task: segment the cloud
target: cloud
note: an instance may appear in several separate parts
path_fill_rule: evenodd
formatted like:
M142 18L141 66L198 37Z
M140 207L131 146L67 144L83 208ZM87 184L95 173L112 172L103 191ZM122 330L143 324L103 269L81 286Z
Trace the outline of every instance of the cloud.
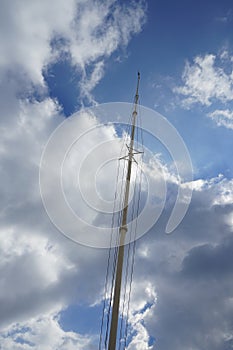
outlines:
M188 62L187 61L182 75L183 85L177 86L173 89L174 93L179 95L182 107L186 109L190 109L195 106L200 105L210 110L211 106L211 111L207 112L207 116L213 120L218 126L224 126L225 128L232 129L232 113L230 108L233 100L233 61L232 57L227 49L223 49L219 54L206 54L202 56L196 56L193 61L193 63ZM218 108L213 111L217 104Z
M81 93L91 98L91 92L103 75L105 62L112 53L122 46L126 46L133 35L140 31L145 20L145 2L130 2L126 5L121 5L116 1L108 1L98 2L89 0L47 1L7 1L3 0L1 4L0 23L1 28L0 35L1 54L0 61L0 99L1 109L0 114L1 124L0 157L1 161L0 174L1 178L0 187L1 216L0 235L0 268L1 272L0 283L1 323L0 346L6 349L25 349L29 348L54 349L94 349L91 345L92 337L72 332L65 332L59 324L59 313L71 303L94 303L99 300L103 282L102 278L105 265L105 252L97 251L77 246L61 236L49 221L42 205L39 190L39 167L41 154L50 134L64 119L61 106L57 100L49 97L49 89L44 78L47 68L65 57L69 57L69 62L80 77Z
M9 348L21 348L12 337L26 327L30 328L23 337L33 339L35 349L39 338L43 333L45 324L59 333L54 343L50 337L46 344L49 350L59 345L72 349L73 346L83 342L88 350L89 342L85 334L68 334L51 318L44 320L48 313L59 319L60 311L73 302L95 304L100 301L104 280L105 265L107 260L104 252L77 246L59 236L46 217L39 198L37 178L40 155L49 133L62 118L58 104L50 99L46 99L41 102L26 100L20 103L20 112L18 122L12 132L4 135L2 142L4 166L2 170L12 174L10 178L5 175L1 190L4 195L6 206L1 214L1 300L2 305L1 324L9 329L4 341ZM183 304L182 297L188 298L180 291L189 282L184 266L188 266L186 258L192 255L192 250L207 241L212 247L217 228L224 233L227 228L220 224L232 203L232 183L221 175L210 180L200 179L186 186L194 187L194 199L189 216L173 236L181 235L181 242L175 239L175 245L171 247L174 242L166 241L156 235L154 230L164 235L163 219L142 242L143 247L139 244L136 266L139 271L135 275L130 316L131 342L128 346L129 349L153 349L150 340L150 336L157 338L159 343L166 348L161 339L164 331L170 327L168 319L172 317ZM167 207L165 212L166 216L176 196L177 179L167 166L159 164L163 168L167 182L171 184L170 195L171 202ZM97 143L115 135L113 127L107 126L93 137L87 139L87 149L91 148ZM153 184L157 188L158 178L158 164L151 164L147 171L153 178ZM192 294L185 304L185 307L197 307L197 300ZM178 349L182 349L183 344L189 344L184 335L180 341ZM101 187L103 194L111 188L111 175L109 184ZM184 276L178 287L176 280L181 278L178 272L182 269ZM94 127L97 121L93 118L85 121ZM179 335L184 322L181 318L180 326L175 329ZM103 184L107 181L106 174L102 173L103 177ZM175 299L177 305L173 308L171 302ZM63 344L62 339L67 339L67 345ZM157 324L152 320L159 317ZM187 226L189 233L183 233ZM194 332L201 332L197 326ZM89 341L95 344L95 337ZM27 348L24 342L23 348Z
M225 103L233 100L233 85L232 62L230 59L226 64L225 59L226 55L221 57L213 54L205 54L207 55L194 57L193 63L187 62L182 76L183 84L184 85L174 88L174 92L183 96L182 103L185 108L190 108L197 103L209 107L214 101L218 101L222 103ZM230 67L230 73L225 70L227 63Z
M225 15L217 17L216 18L215 20L218 22L222 23L227 24L232 21L232 11L230 8Z
M223 126L230 129L233 129L233 113L231 110L227 109L223 110L216 110L208 114L208 116L216 122L218 126Z
M55 34L68 35L70 25L74 17L76 1L70 0L65 4L61 1L56 2L42 2L36 1L28 3L28 1L18 1L16 0L11 2L5 1L2 2L1 20L1 35L0 40L2 51L0 65L1 73L11 72L17 76L25 75L28 80L34 84L39 84L44 85L44 81L42 72L43 68L52 58L52 52L50 42Z
M48 2L36 0L32 2L14 0L10 2L3 0L0 17L1 28L0 41L1 48L0 69L0 76L7 74L22 83L39 86L46 90L46 84L44 80L44 72L48 66L54 63L65 55L70 58L70 63L81 75L81 90L89 95L100 79L100 64L121 46L126 46L133 35L141 31L145 18L145 3L141 1L137 3L131 1L127 5L121 5L115 0L98 2L90 0L69 0L65 3L61 0ZM87 69L90 65L92 74Z
M137 279L136 284L134 281L132 288L132 300L130 305L129 320L129 332L128 336L132 339L127 347L127 350L151 350L152 348L150 341L150 336L145 325L148 315L153 312L152 311L155 306L156 302L156 296L155 287L151 281L141 277L141 280Z
M64 255L44 237L34 231L31 235L20 228L9 228L1 229L1 258L0 262L1 278L1 290L0 297L2 308L0 320L1 326L6 326L18 321L22 321L37 314L42 314L48 310L62 305L64 298L58 296L56 301L53 300L53 294L62 275L69 275L74 267Z
M84 77L83 76L83 81L81 84L81 91L82 95L87 97L89 100L93 100L92 94L90 93L99 82L103 76L104 74L104 63L103 61L99 61L94 67L94 68L89 77L86 77L86 73Z
M232 239L225 239L222 243L215 246L208 244L201 245L190 250L187 255L184 259L182 263L182 269L181 273L188 276L192 276L192 278L202 279L208 277L211 279L216 278L219 280L231 274L231 267L233 262L233 258L231 254L229 254L232 248ZM206 268L203 271L203 266Z
M96 342L96 335L63 330L59 322L60 313L70 304L85 302L89 305L100 302L103 286L107 252L79 246L66 239L56 231L45 214L39 195L38 172L41 153L51 132L65 119L58 101L49 97L43 73L48 65L60 59L64 53L69 55L73 65L80 71L83 90L91 99L91 92L103 75L105 60L121 45L127 45L133 34L140 31L145 17L143 3L138 2L120 6L118 2L109 1L99 4L94 1L15 1L2 1L0 20L2 28L0 36L1 50L0 64L1 88L0 100L1 106L0 176L1 211L0 240L0 276L1 325L0 342L3 349L41 349L55 350L92 349ZM228 349L232 343L232 281L230 277L232 242L232 181L222 178L196 181L193 201L184 221L172 236L164 235L165 222L169 215L170 205L165 208L164 215L155 227L142 239L138 241L131 309L132 343L128 346L135 349L155 348L180 350L190 348L211 350ZM223 71L216 69L215 60L210 58L203 63L204 57L194 65L198 79L208 78L198 70L204 70L221 72L220 82L226 84L227 89L218 96L224 101L228 100L231 89ZM166 179L171 182L170 199L176 196L176 178L165 169ZM216 97L210 87L202 102L207 105ZM195 85L194 101L201 101L201 93ZM156 338L155 345L150 344L150 335ZM187 92L193 91L193 85L189 82ZM106 133L112 131L106 128Z
M34 186L36 171L33 165L38 165L42 144L36 144L34 140L44 140L49 128L59 119L59 109L48 99L41 104L25 102L21 118L17 128L3 142L11 151L11 160L14 173L21 174L28 181L22 186L21 178L13 184L11 178L5 187L9 188L12 182L12 199L2 216L1 229L2 249L1 256L2 272L1 277L2 325L8 326L7 337L3 335L6 348L21 348L14 338L24 331L21 337L32 340L36 349L46 326L53 335L44 338L49 350L58 346L70 349L77 345L92 349L90 343L95 344L95 338L88 340L86 334L68 333L61 329L57 321L60 311L65 309L69 303L85 301L90 304L99 302L103 285L106 260L105 252L77 246L59 236L48 222L42 208L38 205L39 198ZM214 279L219 281L219 273L227 267L229 272L230 255L227 248L226 237L231 228L225 216L232 211L232 183L221 175L209 180L200 179L191 184L186 185L194 187L194 199L185 220L171 237L164 236L164 218L143 240L139 241L131 306L131 342L128 349L152 349L158 346L163 350L167 349L171 344L167 339L168 330L175 350L185 349L192 346L194 341L198 344L205 343L205 349L219 349L212 339L204 339L200 333L207 334L212 326L211 319L202 315L202 309L207 313L209 308L220 314L214 326L219 337L221 346L231 341L223 335L229 333L230 315L222 309L224 303L229 304L230 295L221 294L221 303L215 298L214 293L219 290ZM166 180L171 183L170 197L175 199L177 180L165 165ZM211 273L205 270L205 263L211 265L213 260L225 254L225 266L214 264ZM213 292L212 300L208 299L208 280L211 276L210 282ZM17 156L22 153L26 155L27 162L17 162ZM105 128L105 139L113 132L112 128ZM198 312L199 303L203 294L205 303ZM157 171L149 171L154 177L154 185L156 185ZM172 203L165 208L165 214L167 218ZM103 140L103 132L97 135L96 141ZM225 327L217 326L220 321L225 318ZM48 117L43 118L44 114L40 115L41 110L48 111ZM205 276L198 275L198 285L196 281L198 268ZM155 345L151 345L150 336L156 338ZM224 283L228 283L228 276L223 274ZM88 140L90 145L95 144L95 139ZM13 194L17 194L18 202L16 203ZM32 123L30 117L33 113L35 119ZM203 278L207 282L203 288L202 282ZM230 291L230 285L224 285ZM23 349L28 349L24 342ZM218 237L219 231L223 236ZM95 119L88 122L95 123ZM215 250L216 244L220 248ZM189 330L193 331L192 337Z
M56 315L50 314L46 314L41 317L32 319L28 322L24 322L0 333L0 339L1 345L4 350L17 350L38 349L45 350L49 349L54 350L58 349L65 350L71 350L80 349L91 350L95 348L91 344L93 340L89 335L79 335L78 333L70 332L66 332L59 326L59 320Z
M194 186L193 199L188 213L179 228L170 236L164 236L162 232L162 223L153 229L138 245L137 249L138 253L136 269L136 274L143 275L154 284L156 295L156 303L145 320L144 324L149 334L155 338L153 349L165 350L172 346L176 350L181 350L189 348L196 349L227 349L232 340L231 331L233 321L232 316L232 292L233 288L231 276L232 270L232 223L228 222L233 209L233 195L228 192L232 182L220 176L219 178L203 181L203 186ZM217 200L223 192L227 192L231 200L227 203L223 200ZM163 213L165 222L167 213Z

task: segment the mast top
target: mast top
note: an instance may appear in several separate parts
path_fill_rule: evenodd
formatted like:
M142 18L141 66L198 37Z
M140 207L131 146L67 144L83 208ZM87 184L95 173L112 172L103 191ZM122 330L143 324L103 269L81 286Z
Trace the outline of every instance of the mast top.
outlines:
M140 77L140 73L138 70L138 78L137 83L136 96L138 96L139 86Z
M140 77L140 73L138 70L138 74L137 85L136 92L134 102L134 113L136 113L137 106L139 97L139 87Z

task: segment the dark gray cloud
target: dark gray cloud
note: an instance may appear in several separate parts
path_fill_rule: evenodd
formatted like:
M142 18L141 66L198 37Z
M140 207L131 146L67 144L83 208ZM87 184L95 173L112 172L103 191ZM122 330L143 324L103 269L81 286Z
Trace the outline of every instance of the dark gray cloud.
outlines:
M219 205L211 206L212 189L195 193L189 212L180 226L171 236L163 235L161 226L156 227L142 240L138 244L138 263L136 267L137 279L142 279L143 275L154 284L157 295L157 302L145 320L147 331L156 339L153 349L163 350L172 348L176 350L189 349L212 349L217 350L230 348L233 322L233 283L232 276L233 264L232 251L233 247L232 226L226 223L226 219L232 211L232 205ZM203 196L205 200L198 206L199 201ZM166 212L163 219L166 221ZM161 222L162 226L166 225Z
M43 70L46 64L53 59L49 47L50 40L56 30L65 36L70 36L73 60L85 70L86 61L102 66L102 58L109 55L120 45L123 33L125 45L134 33L140 31L144 16L144 8L139 5L130 9L124 19L118 8L117 17L121 26L107 32L102 41L94 45L92 16L86 16L91 9L103 20L105 15L97 8L92 9L92 1L86 2L85 16L89 24L87 32L82 28L82 32L69 27L73 18L76 1L69 0L69 6L62 0L56 2L56 6L49 2L34 1L26 4L14 1L3 1L6 15L1 11L1 22L5 35L0 37L1 46L4 53L0 68L1 83L0 88L1 117L0 168L1 221L0 228L0 326L11 330L7 337L0 338L4 350L13 349L23 349L21 345L16 345L12 334L23 327L31 326L28 337L34 335L35 349L49 332L47 349L57 349L74 350L80 343L80 349L92 349L86 339L62 331L55 319L61 310L71 303L94 303L100 300L106 271L107 251L83 247L68 240L55 229L45 213L39 196L38 175L40 155L50 133L63 119L60 108L55 101L48 98L43 79ZM232 251L233 247L232 230L232 193L227 179L213 179L195 191L189 211L181 224L171 236L164 234L176 188L169 188L169 202L163 215L153 229L138 241L131 308L140 310L149 300L153 305L148 313L143 314L144 321L139 320L144 327L136 330L140 335L146 329L150 335L156 338L154 349L165 350L228 350L232 349L233 307ZM87 77L87 83L83 82L83 88L89 93L103 73L100 68L96 75ZM31 92L32 84L40 85L42 100L26 99ZM88 51L74 49L87 37ZM51 13L55 13L56 21L51 21ZM140 349L140 336L135 346ZM72 10L64 13L64 6ZM66 339L62 342L56 343L57 339ZM19 93L23 87L25 96ZM154 292L158 293L155 303ZM81 38L75 35L81 33ZM28 23L24 21L26 15Z
M182 275L188 277L189 275L197 279L213 279L218 280L227 278L227 276L232 275L233 257L232 250L233 252L233 237L228 238L230 239L226 239L216 246L209 244L201 245L190 250L188 254L183 261L182 271Z

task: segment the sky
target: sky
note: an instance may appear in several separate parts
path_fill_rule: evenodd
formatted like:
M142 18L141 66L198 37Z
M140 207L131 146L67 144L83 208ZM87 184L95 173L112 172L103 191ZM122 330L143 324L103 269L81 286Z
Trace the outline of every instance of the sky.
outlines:
M103 103L116 102L133 103L138 69L141 73L140 88L140 104L154 111L155 119L151 118L151 130L156 129L158 113L164 116L180 135L190 155L193 168L193 178L183 182L183 189L193 189L191 201L185 217L170 235L165 234L166 226L175 203L179 186L179 175L174 168L175 163L157 140L146 144L155 158L145 161L145 173L156 193L149 204L153 210L153 198L162 199L162 183L166 182L167 193L162 214L158 220L136 243L135 262L129 316L129 337L126 350L229 350L233 348L233 166L232 159L233 137L233 5L231 0L176 0L124 0L50 0L0 0L1 9L0 14L0 121L0 194L1 206L0 217L0 350L53 350L96 349L98 345L108 250L74 242L61 233L48 216L41 197L39 182L42 155L50 136L60 125L75 125L70 135L74 137L93 128L96 132L82 140L81 144L68 154L64 167L64 190L75 210L93 225L102 227L106 218L87 210L75 188L76 174L73 164L84 164L81 176L87 198L94 201L95 185L88 180L93 168L99 175L98 186L101 196L108 196L113 187L114 167L109 167L105 173L100 166L105 154L108 160L121 149L121 137L110 124L97 131L98 118L85 113L85 107L97 107ZM57 143L49 163L50 174L46 190L52 206L59 210L58 196L54 190L58 172L52 170L67 141L58 132ZM66 221L83 239L90 233L85 223L75 226ZM96 149L104 142L112 142L111 147ZM91 160L84 157L93 151L97 152ZM140 117L143 123L143 107Z

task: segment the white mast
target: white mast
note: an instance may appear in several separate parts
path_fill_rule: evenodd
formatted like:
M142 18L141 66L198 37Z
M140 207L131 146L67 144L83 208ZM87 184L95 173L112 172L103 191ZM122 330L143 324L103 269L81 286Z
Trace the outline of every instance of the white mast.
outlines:
M140 77L140 73L138 71L138 76L136 92L134 102L134 106L132 116L132 125L131 132L130 145L128 148L128 164L127 169L126 182L124 196L124 203L122 219L121 224L119 231L120 238L120 242L118 254L116 274L115 281L113 303L110 331L108 350L116 350L116 344L118 328L119 310L120 298L122 278L122 274L124 258L124 249L125 239L127 231L127 221L129 196L131 175L132 165L134 153L134 144L135 130L137 114L139 94L138 95Z

